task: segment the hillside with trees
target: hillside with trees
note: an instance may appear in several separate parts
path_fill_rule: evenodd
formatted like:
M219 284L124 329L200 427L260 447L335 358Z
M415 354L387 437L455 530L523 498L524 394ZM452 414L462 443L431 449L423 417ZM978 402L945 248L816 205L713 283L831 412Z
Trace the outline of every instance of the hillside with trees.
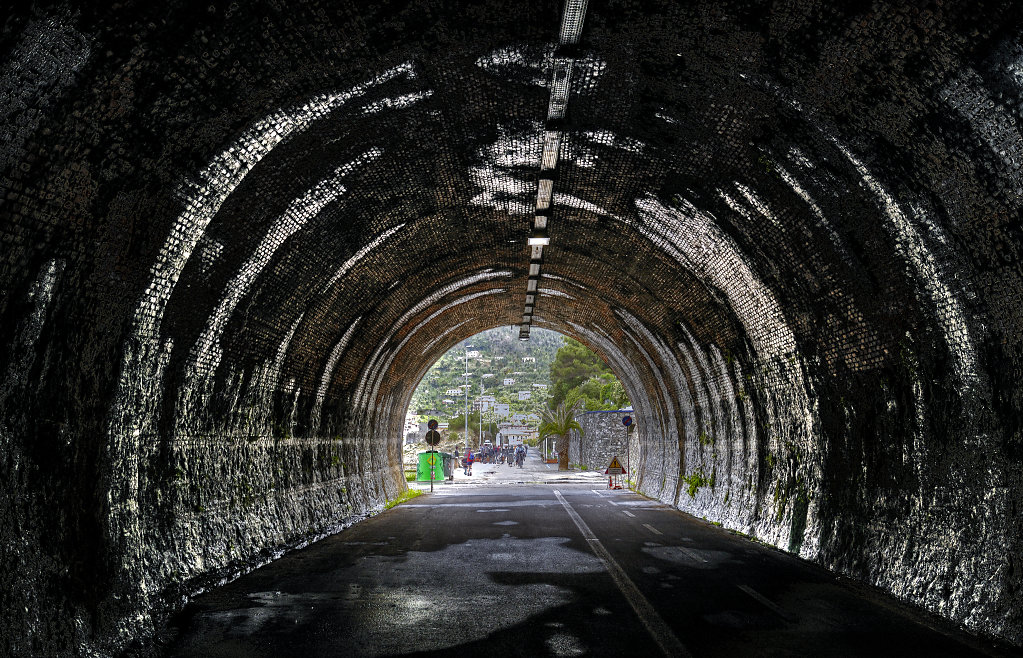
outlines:
M481 395L481 382L484 394L494 396L496 404L508 404L510 414L535 414L539 418L545 408L555 409L563 401L569 409L578 402L578 411L609 410L629 407L630 403L621 383L602 360L582 343L549 330L533 329L529 341L519 341L517 327L502 327L479 334L455 346L442 356L423 377L412 397L409 409L424 421L432 417L448 423L450 432L464 432L466 398L462 388L467 366L469 374L469 425L471 434L477 434L481 421L479 412L472 410L473 401ZM497 433L497 423L504 419L489 411L482 419L483 429L492 435ZM529 400L519 400L519 391L530 391Z
M537 413L546 404L550 386L550 366L565 338L557 332L537 328L532 331L529 341L519 341L517 327L501 327L481 333L453 347L438 360L423 377L412 397L410 409L421 415L448 419L464 412L465 396L460 387L465 383L466 353L479 352L478 356L470 356L468 364L469 403L481 394L481 378L485 394L494 396L497 404L508 403L511 413ZM519 401L519 391L530 391L530 400ZM459 388L457 396L448 393ZM504 380L515 380L507 386Z

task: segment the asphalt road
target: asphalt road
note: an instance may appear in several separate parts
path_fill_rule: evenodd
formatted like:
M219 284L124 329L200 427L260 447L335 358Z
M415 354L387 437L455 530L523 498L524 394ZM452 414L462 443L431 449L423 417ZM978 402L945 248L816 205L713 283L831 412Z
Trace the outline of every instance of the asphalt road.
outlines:
M477 465L471 478L463 478L269 564L193 601L184 612L168 656L578 656L888 656L955 657L1016 654L961 633L866 586L838 579L824 570L627 491L609 491L601 475L551 471L533 457L525 469Z

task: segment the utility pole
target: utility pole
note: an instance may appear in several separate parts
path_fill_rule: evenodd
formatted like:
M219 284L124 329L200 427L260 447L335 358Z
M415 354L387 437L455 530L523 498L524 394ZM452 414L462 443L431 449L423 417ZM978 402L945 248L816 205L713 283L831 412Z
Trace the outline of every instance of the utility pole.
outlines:
M468 370L468 352L470 345L466 344L465 347L465 371L464 375L465 391L465 436L466 450L470 449L469 448L468 419L468 391L469 387Z

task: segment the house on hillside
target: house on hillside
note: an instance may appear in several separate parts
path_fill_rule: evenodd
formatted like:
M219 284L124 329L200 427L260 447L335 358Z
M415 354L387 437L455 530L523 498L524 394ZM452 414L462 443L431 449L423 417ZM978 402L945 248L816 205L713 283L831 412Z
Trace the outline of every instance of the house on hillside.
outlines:
M504 418L508 416L510 412L510 404L506 403L495 403L494 408L494 412L496 416L500 418Z
M448 396L457 396L462 394L462 390L459 388L448 388L444 394Z
M546 391L548 389L548 385L546 384L539 383L535 383L531 385L534 388L542 391Z
M466 353L467 358L475 359L480 357L480 351L476 350L471 350Z
M537 436L537 432L525 426L504 423L499 425L499 430L497 436L499 443L506 443L510 445L520 445L524 440L533 438Z
M522 362L525 363L534 363L536 362L536 358L531 356L526 356L528 357L522 357Z
M503 385L506 386L510 386L515 384L515 379L511 378L505 378L503 381Z
M527 390L528 391L518 391L518 400L520 401L531 400L531 392Z

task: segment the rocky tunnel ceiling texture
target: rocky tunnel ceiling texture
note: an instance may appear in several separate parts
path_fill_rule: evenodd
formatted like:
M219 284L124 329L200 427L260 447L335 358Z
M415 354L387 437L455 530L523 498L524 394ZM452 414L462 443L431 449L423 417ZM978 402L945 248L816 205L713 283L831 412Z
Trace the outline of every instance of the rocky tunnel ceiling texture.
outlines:
M7 7L0 32L0 410L0 517L3 650L12 653L116 652L147 640L191 594L295 545L344 527L404 489L398 439L410 396L428 367L451 346L487 328L510 325L553 329L585 342L612 365L636 405L641 492L873 585L986 636L1023 644L1022 366L1023 7L1013 2L899 2L539 0L535 2L207 2L43 4Z

